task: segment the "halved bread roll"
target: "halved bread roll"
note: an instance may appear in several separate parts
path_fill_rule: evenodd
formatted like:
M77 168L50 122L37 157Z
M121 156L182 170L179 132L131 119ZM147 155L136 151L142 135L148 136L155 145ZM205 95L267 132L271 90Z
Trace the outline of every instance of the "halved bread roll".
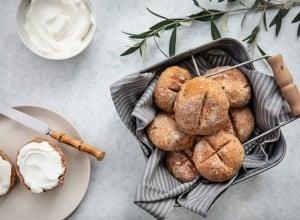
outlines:
M4 152L0 150L0 196L3 196L9 193L15 184L16 174L14 166L7 156Z
M64 176L67 169L67 162L65 157L61 149L57 146L46 139L42 138L37 138L30 141L19 149L16 160L16 170L22 184L28 189L32 192L37 193L45 192L49 190L53 189L64 184Z

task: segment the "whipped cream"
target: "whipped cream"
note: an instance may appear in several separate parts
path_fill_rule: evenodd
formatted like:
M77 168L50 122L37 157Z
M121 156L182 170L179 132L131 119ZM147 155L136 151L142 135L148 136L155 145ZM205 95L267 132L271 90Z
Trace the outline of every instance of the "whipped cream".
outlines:
M0 191L0 195L2 195L6 194L10 186L11 180L11 170L12 166L9 162L5 160L1 157L0 158Z
M32 192L39 193L43 192L45 190L51 189L58 185L59 181L59 177L65 172L65 168L62 164L62 159L58 152L53 149L48 142L45 141L40 143L33 142L29 143L21 148L17 157L17 165L26 185L30 188Z
M24 28L27 33L27 37L33 46L43 54L49 56L56 58L65 57L73 54L80 49L86 38L94 23L94 18L88 5L85 0L31 0L27 10L24 24Z

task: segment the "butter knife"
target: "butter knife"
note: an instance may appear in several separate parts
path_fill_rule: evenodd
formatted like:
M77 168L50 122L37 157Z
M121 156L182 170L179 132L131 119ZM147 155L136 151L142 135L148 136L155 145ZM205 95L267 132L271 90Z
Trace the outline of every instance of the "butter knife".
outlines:
M77 140L73 138L62 132L56 131L51 129L47 124L40 120L31 116L20 111L10 107L6 104L0 103L0 114L1 114L25 126L42 134L48 135L60 142L76 148L77 150L85 152L93 156L98 160L102 160L105 156L105 152L98 149L88 144L81 140Z

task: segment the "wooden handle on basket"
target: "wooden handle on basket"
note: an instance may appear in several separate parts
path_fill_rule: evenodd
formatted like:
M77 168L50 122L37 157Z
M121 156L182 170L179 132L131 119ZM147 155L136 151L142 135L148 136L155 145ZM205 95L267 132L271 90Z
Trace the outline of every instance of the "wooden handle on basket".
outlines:
M102 160L104 158L105 154L106 153L102 151L95 148L80 140L73 139L73 138L69 136L64 133L52 130L51 129L50 136L53 138L57 140L62 143L66 144L75 148L79 150L87 153L93 156L98 160Z
M293 78L283 60L282 56L280 54L276 54L278 55L273 56L267 60L273 71L274 77L277 84L280 88L282 94L288 103L291 109L293 116L298 117L300 116L300 96L299 91L297 87L293 82Z

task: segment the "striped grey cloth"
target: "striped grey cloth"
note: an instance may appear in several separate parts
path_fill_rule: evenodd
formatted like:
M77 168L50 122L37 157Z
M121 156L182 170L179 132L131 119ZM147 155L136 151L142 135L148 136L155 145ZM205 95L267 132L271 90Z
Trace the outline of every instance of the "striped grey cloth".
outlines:
M135 201L137 205L145 210L158 219L165 219L174 206L180 206L206 217L209 210L224 191L235 182L236 176L226 183L210 183L199 177L193 181L188 183L181 183L174 178L167 170L164 164L163 160L165 152L155 147L149 140L144 130L154 118L157 110L153 102L152 94L161 70L149 73L138 73L129 75L121 79L111 86L111 94L117 111L125 124L139 142L144 154L148 160L143 178L138 188ZM250 106L255 115L256 121L256 127L253 136L271 128L283 121L290 120L289 109L282 97L272 77L253 70L249 70L242 66L239 70L243 71L251 83L252 87L252 98ZM280 140L281 136L280 130L267 135L256 142L251 143L245 146L246 155L241 172L248 172L255 168L267 165L269 155L273 152L274 142ZM234 65L238 63L223 51L215 50L200 54L195 57L200 74L212 67L225 65ZM189 70L193 76L197 76L192 60L189 59L177 64Z

